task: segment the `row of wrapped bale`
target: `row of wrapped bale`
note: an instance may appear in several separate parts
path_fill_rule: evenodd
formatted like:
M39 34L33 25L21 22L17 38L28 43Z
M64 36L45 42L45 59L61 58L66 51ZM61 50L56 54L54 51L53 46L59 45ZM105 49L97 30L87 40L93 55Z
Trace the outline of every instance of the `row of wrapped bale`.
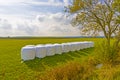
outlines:
M35 57L42 58L46 57L47 56L52 56L56 54L60 54L65 53L72 51L76 51L87 48L94 47L94 43L93 42L89 42L85 41L87 42L73 42L58 44L48 44L42 45L42 44L34 46L35 45L30 45L24 46L21 50L21 56L22 60L25 60L23 61L27 60L31 60L35 58Z

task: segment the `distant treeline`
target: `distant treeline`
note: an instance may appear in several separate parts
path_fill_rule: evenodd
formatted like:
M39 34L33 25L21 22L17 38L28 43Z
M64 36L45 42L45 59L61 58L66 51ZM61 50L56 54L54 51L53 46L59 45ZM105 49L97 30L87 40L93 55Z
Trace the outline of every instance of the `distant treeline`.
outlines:
M9 37L0 37L0 39L38 39L42 38L40 39L45 38L43 39L48 38L104 38L104 36L95 36L97 37L89 36L69 36L59 37L55 36L45 37L30 37L26 36L18 37L13 37L7 36Z

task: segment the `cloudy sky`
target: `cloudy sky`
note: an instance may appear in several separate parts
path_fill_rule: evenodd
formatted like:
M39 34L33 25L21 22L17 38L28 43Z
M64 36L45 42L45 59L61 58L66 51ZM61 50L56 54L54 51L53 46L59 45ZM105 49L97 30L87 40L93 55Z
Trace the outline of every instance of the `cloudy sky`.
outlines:
M76 28L71 26L69 22L71 20L68 18L66 18L64 11L64 6L68 5L70 2L70 0L0 0L0 36L75 36L79 35L79 30Z

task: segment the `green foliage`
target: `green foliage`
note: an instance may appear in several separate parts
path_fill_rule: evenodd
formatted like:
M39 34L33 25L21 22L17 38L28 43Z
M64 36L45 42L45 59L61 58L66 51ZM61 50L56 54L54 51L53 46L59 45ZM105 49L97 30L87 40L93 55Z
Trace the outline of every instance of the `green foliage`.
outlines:
M110 64L106 64L101 67L100 69L95 69L96 65L100 63L96 59L97 56L102 57L104 56L98 54L100 49L99 44L105 39L101 38L43 38L33 39L35 38L30 39L24 38L26 39L0 39L0 45L1 43L0 50L0 80L40 80L45 74L47 79L49 76L47 76L48 74L53 76L50 76L51 79L56 77L60 77L61 80L62 71L66 79L67 78L71 78L71 76L75 76L71 79L75 80L73 79L83 78L82 80L86 79L87 78L90 80L110 80L110 78L113 80L119 80L120 78L120 63L119 65L120 59L120 54L119 52L117 59L116 57L117 62L113 62L115 63L111 66ZM91 48L74 52L70 52L66 54L52 56L50 57L46 57L42 59L39 59L37 58L34 60L23 62L21 61L20 57L20 53L21 47L22 47L29 44L40 44L53 43L72 42L74 41L94 41L95 43L95 48ZM57 76L54 72L58 73L58 75ZM94 53L94 49L98 51L96 51ZM113 41L110 43L113 43L114 39ZM79 73L79 75L76 74ZM51 74L53 73L54 75Z
M73 4L71 5L70 9L68 6L68 10L69 10L76 12L76 16L74 18L73 16L72 25L75 26L80 26L81 28L80 27L81 34L86 35L93 35L95 36L102 32L104 35L106 39L106 42L102 43L97 49L96 47L95 54L97 59L96 60L102 64L105 64L114 65L114 64L118 58L119 53L120 33L120 6L119 4L120 0L102 0L102 3L101 0L79 0L81 1L77 4ZM75 5L80 5L78 4L82 2L83 3L82 6L83 4L82 8L76 8L75 11L71 7L73 7L74 8ZM116 38L116 42L111 42L112 35L114 35ZM111 78L106 78L102 77L101 79L99 75L100 80L108 80ZM72 0L74 1L76 0Z
M96 53L98 54L96 58L98 61L99 62L103 64L110 63L108 64L113 64L116 60L118 57L118 53L117 49L114 45L114 43L112 43L112 46L108 47L108 46L107 42L103 41L105 42L102 42L102 44L99 44L99 50L96 49L95 52Z
M97 70L96 71L97 76L95 80L119 80L120 78L120 65L114 66L115 67L111 66L111 64L107 64L103 66L101 66L103 67Z
M115 43L114 38L111 43L112 44L111 48L108 48L108 44L106 42L100 41L101 46L97 43L94 54L90 55L89 56L87 59L82 62L73 61L65 64L64 66L60 66L48 71L41 76L40 79L41 80L49 80L47 79L52 80L119 80L120 78L120 54L117 50L116 52L116 47L114 45L114 41ZM102 65L100 66L98 68L98 65ZM108 50L109 49L111 50Z
M84 7L84 4L82 0L74 0L72 5L74 6L69 6L71 5L67 6L71 9L67 10L69 11L67 12L74 13L80 9Z
M89 64L88 62L86 63L85 61L84 65L81 65L80 63L73 61L71 62L70 62L63 66L61 66L47 72L41 79L42 80L81 80L79 79L84 80L91 79L92 80L92 76L94 75L94 71L95 67L93 64Z
M114 0L114 2L113 6L115 10L120 11L120 0Z
M113 1L115 0L102 0L102 3L101 0L73 0L73 4L67 7L68 11L70 14L74 12L75 14L76 12L76 16L74 16L71 22L73 26L80 26L81 28L80 27L81 34L86 35L92 35L94 36L99 35L100 31L101 32L103 33L105 37L108 41L110 44L110 41L109 41L112 35L115 35L115 37L118 31L119 33L120 29L120 17L119 19L120 14L118 13L120 13L116 8L120 7L119 6L118 3L119 5L119 0Z

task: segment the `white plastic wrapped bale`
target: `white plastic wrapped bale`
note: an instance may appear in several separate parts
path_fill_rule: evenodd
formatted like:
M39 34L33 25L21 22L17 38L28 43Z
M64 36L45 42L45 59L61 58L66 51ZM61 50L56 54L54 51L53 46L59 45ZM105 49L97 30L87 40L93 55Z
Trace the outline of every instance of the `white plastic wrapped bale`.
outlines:
M71 44L71 51L76 51L78 47L77 48L77 43L73 42L69 43Z
M85 41L81 43L84 43L82 44L82 48L85 49L88 47L88 42Z
M91 47L94 47L94 42L91 42Z
M79 42L74 42L75 46L75 50L77 50L77 51L81 49L81 43Z
M89 48L92 47L94 47L94 42L90 41L89 44Z
M79 50L84 49L84 43L82 42L78 42Z
M80 46L81 44L80 48L83 49L85 48L85 46L84 42L80 42Z
M25 61L28 60L33 60L35 57L36 50L34 46L32 47L33 46L29 47L31 46L26 46L22 48L21 51L21 59Z
M79 50L86 48L85 47L85 46L84 42L78 42L77 41Z
M75 48L74 43L70 42L69 44L71 44L71 50L69 51L75 51Z
M85 48L89 48L93 46L93 42L88 41L84 41L83 44L84 42Z
M45 45L46 49L46 56L51 56L55 55L55 45L51 44L47 44Z
M55 54L62 54L62 45L60 44L53 44L55 47Z
M69 44L67 43L63 43L61 44L62 46L62 52L65 52L63 53L69 52Z
M89 47L89 42L87 41L82 42L84 43L84 49L85 49Z
M70 43L71 45L71 51L75 51L79 50L79 44L76 42L72 42Z
M71 50L72 46L70 43L66 43L68 46L68 52L71 51L73 50Z
M88 42L86 43L87 47L85 48L90 48L90 44L92 43Z
M37 45L36 48L36 57L41 58L47 57L46 56L46 49L45 45Z
M92 47L92 42L89 41L88 44L88 48Z
M85 48L90 48L90 44L92 43L88 42L86 43L87 47Z

